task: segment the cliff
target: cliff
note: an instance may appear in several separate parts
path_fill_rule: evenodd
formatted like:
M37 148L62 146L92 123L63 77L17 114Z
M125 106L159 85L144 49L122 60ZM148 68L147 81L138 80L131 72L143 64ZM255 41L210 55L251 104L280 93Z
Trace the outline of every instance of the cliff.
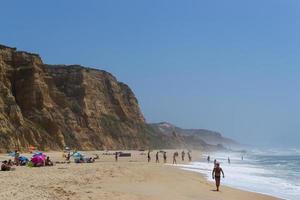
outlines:
M60 65L54 66L44 64L39 56L40 55L19 51L13 48L0 45L0 147L2 150L16 148L26 148L31 145L39 147L41 149L60 149L66 146L81 149L100 149L107 148L111 149L122 148L138 148L147 145L149 140L143 133L146 123L138 105L138 102L130 88L126 84L119 82L110 74L104 71L86 68L77 65L67 66Z
M171 136L175 134L180 136L184 142L184 145L189 147L190 148L208 150L216 150L235 149L239 149L241 148L240 144L233 140L222 136L220 133L214 131L202 129L185 129L181 128L169 123L165 122L160 122L162 123L156 123L150 124L150 125L155 132L160 133L160 135L164 135Z
M81 150L104 149L175 148L191 148L207 150L218 150L223 148L217 144L227 145L234 142L223 137L220 134L203 130L184 130L167 123L147 124L139 107L138 102L130 88L125 84L120 82L110 73L100 70L83 67L79 65L50 65L44 64L38 54L34 54L16 50L18 49L0 45L0 151L16 149L26 149L30 146L35 146L41 150L59 150L67 146Z

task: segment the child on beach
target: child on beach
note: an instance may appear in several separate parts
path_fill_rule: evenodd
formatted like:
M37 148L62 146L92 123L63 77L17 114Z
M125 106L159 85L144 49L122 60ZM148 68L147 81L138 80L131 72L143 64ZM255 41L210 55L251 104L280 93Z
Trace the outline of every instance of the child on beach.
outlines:
M221 176L221 172L223 176L223 178L225 178L224 173L218 162L216 162L215 166L212 173L212 178L216 180L215 181L217 189L216 191L219 191L220 182Z
M49 156L48 155L45 162L45 166L53 166L53 162L51 161Z

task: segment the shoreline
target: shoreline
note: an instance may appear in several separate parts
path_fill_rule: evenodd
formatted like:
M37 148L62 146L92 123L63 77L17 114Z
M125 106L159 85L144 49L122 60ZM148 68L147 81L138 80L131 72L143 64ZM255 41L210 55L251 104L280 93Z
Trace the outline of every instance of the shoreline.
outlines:
M221 181L221 187L226 187L234 189L243 191L248 192L255 193L268 196L278 199L283 200L285 199L283 197L272 195L274 194L265 193L257 191L253 191L250 189L240 187L240 188L235 186L231 186L223 183ZM199 174L205 178L207 182L208 182L214 185L214 182L209 180L207 176L206 175L206 174L200 172L195 170L189 169L179 168L182 170L190 172L195 172L193 173ZM180 167L179 165L178 167Z
M0 199L4 200L39 199L59 199L63 200L84 199L110 199L115 200L119 199L126 200L163 200L167 199L178 200L192 200L196 199L209 200L232 200L237 199L250 200L254 199L259 200L276 200L280 198L223 186L220 192L214 192L215 186L210 182L200 172L191 172L186 170L180 169L180 166L172 165L165 165L162 161L162 156L160 156L160 164L155 164L155 152L152 153L152 159L151 163L147 163L145 152L133 151L125 151L132 153L133 156L129 158L119 158L119 162L114 162L114 155L103 155L104 151L96 151L92 152L82 152L87 156L97 153L101 156L95 163L77 164L73 163L67 164L57 164L52 167L31 168L25 167L17 167L15 171L5 172L0 172L0 184L6 186L0 188ZM58 161L62 160L62 152L46 152L54 161ZM168 164L171 160L171 150L168 150ZM6 156L1 154L1 160ZM187 163L178 162L178 164L189 164Z

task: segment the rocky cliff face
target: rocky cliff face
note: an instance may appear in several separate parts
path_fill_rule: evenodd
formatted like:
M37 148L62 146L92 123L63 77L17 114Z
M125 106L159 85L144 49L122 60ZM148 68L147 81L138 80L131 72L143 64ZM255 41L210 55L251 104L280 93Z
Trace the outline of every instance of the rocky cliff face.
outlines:
M107 72L75 65L68 66L62 65L47 65L43 63L39 55L21 51L0 44L0 151L11 150L16 148L25 149L32 145L41 150L51 149L56 150L61 149L66 146L83 150L102 149L172 148L190 148L210 150L219 150L218 144L226 145L234 143L230 139L223 138L220 134L204 130L188 130L179 128L167 123L147 124L139 107L138 102L130 88L125 84L117 81L115 77Z
M136 98L130 88L126 85L117 81L115 77L104 71L86 68L79 66L52 66L43 64L42 60L38 55L20 51L1 45L0 48L0 149L26 148L30 145L36 146L42 149L60 149L66 146L82 149L98 149L107 148L111 149L124 148L137 148L149 145L149 138L143 131L147 125L141 112Z

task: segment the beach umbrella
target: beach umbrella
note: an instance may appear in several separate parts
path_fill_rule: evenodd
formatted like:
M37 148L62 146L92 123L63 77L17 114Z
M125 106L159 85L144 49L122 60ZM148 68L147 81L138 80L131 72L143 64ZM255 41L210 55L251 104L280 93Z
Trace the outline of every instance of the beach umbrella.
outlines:
M33 157L32 156L31 162L36 165L37 164L43 164L44 163L46 159L45 155L37 155Z
M85 156L81 154L82 153L76 152L73 154L71 155L76 158L81 158Z
M29 159L28 158L24 156L20 156L19 159L19 161L29 161Z

